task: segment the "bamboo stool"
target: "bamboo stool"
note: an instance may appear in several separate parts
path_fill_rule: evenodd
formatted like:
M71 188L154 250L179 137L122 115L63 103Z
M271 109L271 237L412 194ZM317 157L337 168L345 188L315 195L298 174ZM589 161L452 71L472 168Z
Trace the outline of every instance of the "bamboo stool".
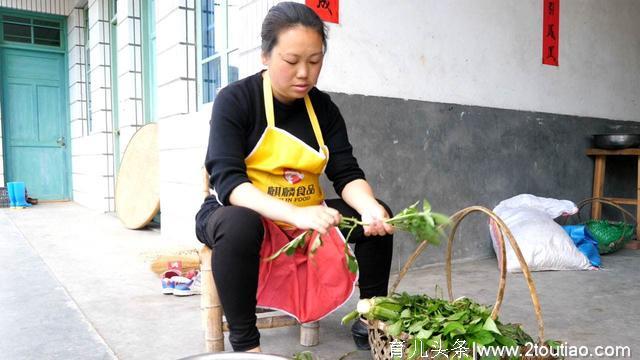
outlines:
M202 324L205 334L205 347L207 352L220 352L224 351L224 331L228 331L228 325L223 316L223 311L214 280L212 272L212 261L213 250L204 245L199 252L201 279L201 312ZM258 329L274 328L297 325L298 321L294 318L280 311L264 309L257 309L256 313L257 319L256 325ZM300 325L300 344L307 347L314 346L319 343L319 322L317 321ZM203 193L208 197L210 193L209 186L209 176L205 170L203 170Z

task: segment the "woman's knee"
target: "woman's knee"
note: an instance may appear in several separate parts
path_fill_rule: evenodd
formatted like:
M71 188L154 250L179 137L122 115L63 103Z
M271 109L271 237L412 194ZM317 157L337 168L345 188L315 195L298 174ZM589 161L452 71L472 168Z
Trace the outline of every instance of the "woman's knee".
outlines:
M255 211L246 207L236 206L225 206L216 210L208 219L206 229L213 241L215 247L219 241L230 240L235 244L251 245L250 242L256 242L260 245L264 232L261 215Z

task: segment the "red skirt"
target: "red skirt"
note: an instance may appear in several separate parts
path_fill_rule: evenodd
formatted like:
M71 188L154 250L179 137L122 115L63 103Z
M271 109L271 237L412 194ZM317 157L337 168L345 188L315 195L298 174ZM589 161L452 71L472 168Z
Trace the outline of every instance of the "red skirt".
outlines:
M326 235L322 236L323 244L312 255L308 245L289 256L283 253L273 261L263 260L274 253L291 240L303 232L302 230L286 230L282 229L272 221L263 218L265 233L260 253L261 261L259 271L257 298L257 306L280 310L293 316L301 323L317 321L331 313L345 303L350 298L359 275L349 272L344 252L345 240L338 228L332 227ZM314 231L312 239L319 235Z

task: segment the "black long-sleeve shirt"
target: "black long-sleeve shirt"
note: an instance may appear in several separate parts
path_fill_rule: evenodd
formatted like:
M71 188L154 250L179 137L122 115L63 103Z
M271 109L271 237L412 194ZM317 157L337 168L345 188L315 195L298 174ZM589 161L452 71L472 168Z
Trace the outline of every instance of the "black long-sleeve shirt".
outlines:
M216 97L212 114L208 148L205 162L205 166L210 175L210 187L214 189L217 196L207 198L198 216L203 218L220 206L229 205L229 196L233 189L244 182L250 182L246 172L246 166L244 160L256 145L266 127L266 120L262 82L262 71L246 78L233 83L222 89ZM364 174L352 153L352 147L348 139L345 122L336 105L331 101L330 96L314 87L308 93L317 117L324 141L329 150L329 159L325 172L327 176L332 182L336 193L340 194L346 184L356 179L365 179ZM299 99L290 104L284 104L274 98L275 126L289 132L315 149L319 149L303 99Z

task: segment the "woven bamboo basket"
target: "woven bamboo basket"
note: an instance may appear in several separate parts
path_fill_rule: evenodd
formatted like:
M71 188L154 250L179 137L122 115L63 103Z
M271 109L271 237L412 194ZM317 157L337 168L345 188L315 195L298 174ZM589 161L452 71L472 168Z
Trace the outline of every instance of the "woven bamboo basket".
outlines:
M607 199L603 198L599 198L588 198L583 200L575 206L579 209L575 214L571 216L567 216L563 218L563 224L567 222L567 220L573 216L577 217L577 222L582 223L583 221L581 215L582 209L587 205L594 203L598 203L608 205L612 207L617 209L622 214L623 220L621 221L631 224L635 225L637 220L634 215L619 205Z
M610 206L618 210L622 216L622 222L637 228L638 225L637 220L631 213L617 204L605 198L594 198L588 198L577 204L578 211L573 215L564 217L561 223L563 225L567 224L568 220L573 217L577 218L576 224L585 224L581 217L581 212L586 205L590 205L592 206L596 203ZM612 247L615 243L616 248L600 254L604 254L618 250L624 244L625 240L630 240L625 238L625 234L623 232L619 239L613 242ZM609 222L613 224L617 222ZM621 243L619 247L617 243ZM599 249L600 251L600 244Z
M489 209L479 206L471 206L457 212L451 216L452 227L448 237L448 244L446 254L446 264L445 268L449 301L453 301L451 270L452 264L452 247L456 232L462 220L468 215L475 212L486 214L491 220L495 222L500 230L498 237L501 255L499 259L500 276L498 290L495 303L490 316L494 321L497 317L503 300L506 282L506 254L504 236L506 236L518 259L528 286L538 324L538 343L544 342L544 326L540 304L531 273L515 240L509 229L499 217ZM373 360L391 360L391 343L396 340L407 341L410 335L404 333L395 338L387 333L386 326L382 321L375 320L369 322L369 339ZM427 242L422 242L408 259L388 293L393 294L411 266L427 246ZM554 359L551 357L546 358L526 358L529 359ZM405 347L405 358L409 355Z

